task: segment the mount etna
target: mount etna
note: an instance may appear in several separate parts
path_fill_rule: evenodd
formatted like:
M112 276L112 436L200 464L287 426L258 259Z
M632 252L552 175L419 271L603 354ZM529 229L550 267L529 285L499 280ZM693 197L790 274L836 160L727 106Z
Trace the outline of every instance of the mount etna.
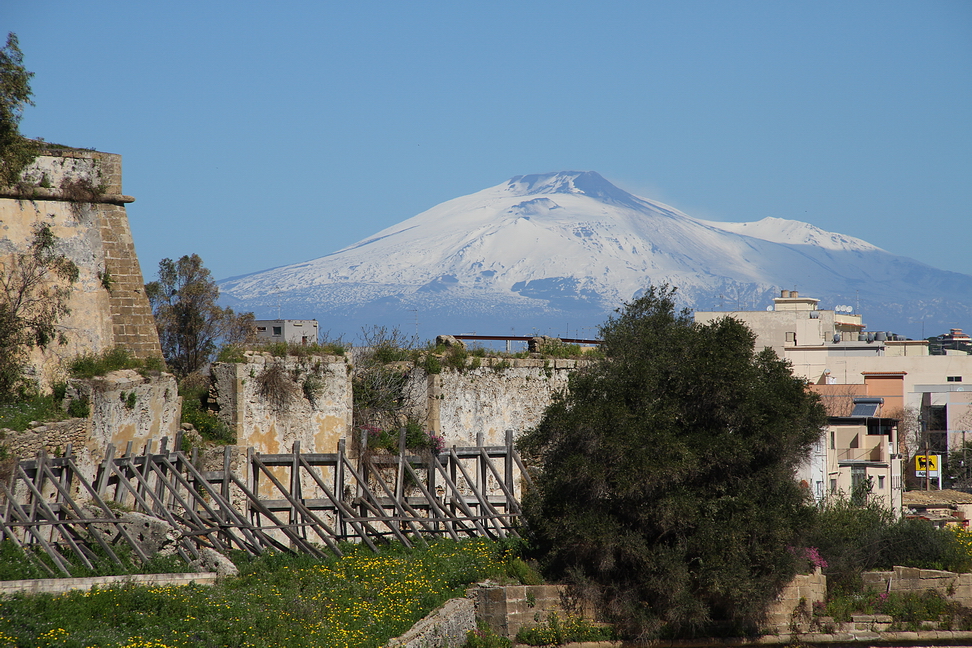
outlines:
M515 177L499 185L443 203L346 248L309 261L226 279L219 283L223 302L239 310L252 310L261 318L317 318L323 330L352 339L364 326L383 325L427 338L440 334L520 335L547 334L568 337L596 337L596 326L624 302L638 296L650 284L674 284L685 307L702 310L765 309L781 287L821 299L821 309L845 303L860 311L869 330L891 331L916 338L946 331L972 314L972 276L939 270L906 257L895 255L859 239L822 230L804 222L772 218L742 224L695 219L669 206L627 193L593 172L561 172Z

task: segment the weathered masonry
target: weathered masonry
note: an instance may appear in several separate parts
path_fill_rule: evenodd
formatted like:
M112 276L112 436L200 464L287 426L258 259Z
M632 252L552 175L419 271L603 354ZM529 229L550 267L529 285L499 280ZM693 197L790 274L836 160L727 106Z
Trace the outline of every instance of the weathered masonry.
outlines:
M150 306L144 292L144 280L136 254L125 207L135 199L122 194L122 172L121 155L70 149L51 149L43 152L24 174L24 182L18 187L0 188L0 261L9 262L14 254L28 248L37 225L48 224L58 239L58 249L78 266L80 273L69 303L72 312L58 324L69 333L67 345L50 345L45 352L36 351L31 359L36 379L43 385L63 376L63 363L82 353L97 353L116 347L127 349L137 357L162 356Z

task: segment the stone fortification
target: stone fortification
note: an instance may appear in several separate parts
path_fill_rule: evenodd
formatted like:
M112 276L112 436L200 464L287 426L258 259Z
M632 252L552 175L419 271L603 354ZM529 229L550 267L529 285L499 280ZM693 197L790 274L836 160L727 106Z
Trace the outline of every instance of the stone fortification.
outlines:
M98 353L114 347L125 348L137 357L161 356L160 346L128 222L125 205L135 199L121 194L121 155L65 149L44 152L25 173L22 185L15 188L0 188L0 262L9 263L13 254L26 250L38 224L47 223L59 240L58 249L79 267L79 279L74 285L69 304L72 312L58 324L67 341L65 345L52 344L46 352L36 351L31 357L32 373L42 386L64 378L64 363L82 353Z
M144 377L133 370L119 370L91 379L72 379L68 385L69 398L81 398L89 403L89 413L87 417L47 423L41 423L21 432L6 430L1 431L0 444L12 458L31 459L41 450L58 457L70 446L78 467L87 478L92 479L110 443L117 448L117 455L124 453L130 442L134 453L142 452L147 442L152 439L157 445L164 436L173 441L179 429L181 403L175 378L170 374L164 373Z
M214 363L211 370L212 378L210 401L215 403L220 417L236 432L238 447L252 447L260 453L290 453L296 440L304 452L335 452L340 439L349 436L352 422L352 398L350 368L344 357L334 356L277 358L267 353L248 353L243 363Z
M539 359L471 358L464 371L445 370L437 374L428 374L420 369L413 369L409 386L416 418L445 439L447 445L471 446L476 444L477 433L482 433L485 445L504 445L506 430L512 430L515 437L536 425L555 396L565 391L570 374L588 361L569 359ZM480 366L472 368L478 359Z

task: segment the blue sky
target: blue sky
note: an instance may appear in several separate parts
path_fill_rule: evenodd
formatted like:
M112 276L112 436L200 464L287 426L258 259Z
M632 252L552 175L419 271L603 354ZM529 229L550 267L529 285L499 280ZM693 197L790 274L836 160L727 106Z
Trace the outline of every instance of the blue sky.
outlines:
M17 32L33 82L36 106L28 109L20 128L25 135L124 155L124 191L137 199L127 210L146 280L153 279L159 259L197 252L219 279L326 255L448 199L495 185L514 175L565 170L594 170L631 192L668 203L696 217L743 222L770 216L803 220L945 269L972 274L972 3L935 1L539 2L139 2L10 0L0 12L0 30Z

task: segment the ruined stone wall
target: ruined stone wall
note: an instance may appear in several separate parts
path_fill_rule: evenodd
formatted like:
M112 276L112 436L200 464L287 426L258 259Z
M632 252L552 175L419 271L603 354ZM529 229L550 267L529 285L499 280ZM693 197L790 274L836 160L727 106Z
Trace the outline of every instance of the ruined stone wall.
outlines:
M294 441L300 441L302 452L335 452L340 439L350 436L352 420L352 399L350 367L342 356L276 358L269 354L248 352L244 363L214 363L211 370L212 377L211 400L217 404L219 416L236 431L237 445L243 448L252 447L260 453L291 453ZM261 377L274 366L282 368L291 383L290 390L283 402L275 402L271 395L261 392ZM309 375L315 375L322 382L319 394L312 401L305 392L304 385Z
M41 423L21 432L0 430L0 444L9 456L21 459L31 459L42 449L54 456L60 456L70 443L78 467L87 478L92 479L110 443L118 449L116 455L122 455L131 441L133 453L141 453L149 439L154 440L156 451L161 438L166 437L173 443L180 424L181 402L174 377L166 373L145 377L132 370L121 370L91 379L72 379L68 386L69 398L85 398L89 404L89 415L85 418L75 418L64 421Z
M937 591L947 598L968 607L972 607L972 574L894 566L893 571L867 572L863 574L864 588L880 592L919 593L928 590Z
M47 222L59 240L58 249L77 265L80 273L69 302L71 313L58 324L67 341L65 345L52 344L46 352L36 351L31 358L31 371L42 387L65 378L65 363L82 353L97 353L115 347L126 348L137 357L161 356L161 350L128 222L125 205L135 199L121 194L121 156L91 151L57 150L45 153L24 173L24 185L18 188L0 188L0 263L9 266L14 254L28 249L36 226Z
M477 433L482 433L485 445L504 445L506 430L512 430L515 437L536 425L555 395L565 392L570 374L587 361L570 359L525 359L471 358L465 371L445 369L440 374L427 374L420 369L413 370L410 386L416 417L445 439L447 445L471 446L476 444ZM471 367L478 359L481 364L476 368Z

